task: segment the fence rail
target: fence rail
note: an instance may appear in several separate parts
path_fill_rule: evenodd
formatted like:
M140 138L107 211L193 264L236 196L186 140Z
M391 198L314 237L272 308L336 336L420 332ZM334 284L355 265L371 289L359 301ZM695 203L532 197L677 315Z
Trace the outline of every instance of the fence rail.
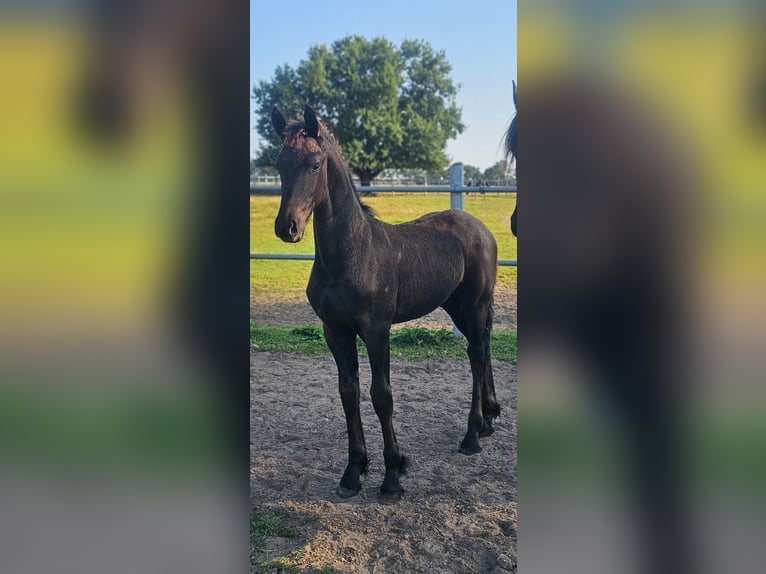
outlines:
M454 187L443 185L408 185L406 186L373 186L358 188L361 191L373 193L399 192L404 193L416 193L420 192L431 193L469 193L473 192L484 193L490 192L503 193L515 193L518 186L467 186ZM280 195L282 188L278 185L256 185L250 184L250 191L251 195Z
M389 192L398 193L450 193L450 209L464 210L464 194L473 192L484 193L490 192L505 193L517 193L517 186L464 186L463 181L463 165L458 163L453 165L450 169L450 185L372 186L362 188L363 191L373 193L384 193ZM314 260L314 254L259 253L250 253L250 259L293 260ZM250 195L280 195L282 188L278 185L250 185ZM499 259L497 265L506 266L517 266L517 259Z
M309 260L313 261L315 257L313 254L297 254L275 253L250 253L250 259L273 260ZM497 263L501 266L517 266L517 259L499 259Z

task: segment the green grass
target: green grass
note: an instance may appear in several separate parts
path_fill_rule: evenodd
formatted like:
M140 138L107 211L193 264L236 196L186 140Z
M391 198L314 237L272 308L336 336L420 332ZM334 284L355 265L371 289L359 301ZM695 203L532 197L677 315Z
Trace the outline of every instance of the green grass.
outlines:
M417 359L430 358L455 358L464 359L466 355L466 339L455 340L450 329L427 329L419 327L405 327L391 330L391 356L395 358ZM250 341L258 345L260 350L276 352L292 352L315 356L331 354L324 340L321 328L313 325L299 326L266 326L250 322ZM517 357L517 344L516 331L494 330L491 337L492 355L494 359L515 361ZM357 342L361 356L367 356L366 346L359 338Z
M257 548L263 545L266 537L286 537L291 538L296 536L296 532L294 528L285 525L281 517L275 515L261 514L251 515L250 522L250 540L252 545Z
M292 538L296 536L295 529L284 524L283 519L277 515L261 513L250 516L250 522L251 572L258 572L261 567L269 571L275 569L284 572L298 572L296 563L299 556L277 556L263 560L263 554L266 549L266 537L281 537Z
M329 566L325 566L319 569L311 566L306 567L301 564L305 556L305 549L299 549L286 555L281 555L269 557L264 555L266 538L272 537L294 538L298 535L295 529L285 524L283 518L277 515L264 513L259 513L250 516L251 572L260 572L264 571L271 572L275 570L284 574L297 574L303 572L314 574L335 574L336 570Z
M43 461L58 468L80 468L112 472L134 472L173 476L181 469L203 473L221 463L221 423L207 393L186 392L180 399L177 393L148 392L118 391L123 385L114 385L94 390L87 385L80 389L68 384L42 393L34 386L25 386L22 380L17 385L9 386L0 391L0 447L4 454L4 460ZM155 386L168 382L164 380L147 382ZM7 373L0 372L0 379Z
M300 565L304 552L300 550L288 556L281 556L260 562L260 567L269 572L276 570L279 574L336 574L337 571L332 567L326 566L319 569L312 567L304 567Z
M251 295L255 297L269 297L281 299L303 298L312 263L311 261L290 261L252 260L250 264ZM274 235L274 219L279 208L280 196L250 196L250 248L252 252L273 253L297 253L310 254L314 253L313 232L310 221L302 241L296 244L285 244ZM465 210L482 220L494 235L498 243L499 259L516 259L516 241L509 231L509 219L515 205L515 195L488 193L482 196L472 194L465 197ZM412 220L426 213L448 209L450 202L448 193L428 193L400 194L382 193L375 197L368 197L363 200L376 210L380 219L390 223L399 223ZM515 267L502 266L498 268L498 287L515 288L517 275Z

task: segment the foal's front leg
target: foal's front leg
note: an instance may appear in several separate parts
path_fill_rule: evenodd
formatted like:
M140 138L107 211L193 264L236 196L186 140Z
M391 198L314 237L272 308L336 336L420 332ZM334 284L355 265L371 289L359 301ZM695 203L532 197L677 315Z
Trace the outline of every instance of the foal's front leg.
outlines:
M399 481L400 475L406 472L408 461L401 453L395 435L392 418L393 412L393 399L389 381L390 369L390 349L389 344L390 324L384 327L380 327L363 337L367 347L372 375L371 396L374 408L380 420L384 442L384 457L386 472L385 478L380 490L383 502L392 502L398 500L404 491Z
M361 489L360 474L366 474L368 462L359 405L360 394L358 370L358 357L356 343L356 334L349 328L332 328L324 323L324 335L334 357L338 369L339 389L346 418L349 444L348 455L348 464L336 492L341 498L346 498L356 495Z

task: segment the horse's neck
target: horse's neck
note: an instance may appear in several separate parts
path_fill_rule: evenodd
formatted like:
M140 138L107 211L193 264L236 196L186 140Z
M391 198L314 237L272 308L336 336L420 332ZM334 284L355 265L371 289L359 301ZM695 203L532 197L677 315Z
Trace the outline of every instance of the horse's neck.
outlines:
M316 253L324 261L345 256L352 246L357 247L368 237L369 227L368 219L361 206L344 165L332 160L328 166L328 180L329 198L314 210L314 228Z

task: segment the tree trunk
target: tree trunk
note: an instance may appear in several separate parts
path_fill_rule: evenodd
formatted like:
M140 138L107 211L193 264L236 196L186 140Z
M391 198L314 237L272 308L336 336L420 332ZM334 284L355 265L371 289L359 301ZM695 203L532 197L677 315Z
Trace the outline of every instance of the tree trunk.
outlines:
M370 187L373 180L380 172L379 170L355 170L354 172L360 179L360 186L363 188ZM362 189L360 191L361 195L370 196L375 194L367 190Z

